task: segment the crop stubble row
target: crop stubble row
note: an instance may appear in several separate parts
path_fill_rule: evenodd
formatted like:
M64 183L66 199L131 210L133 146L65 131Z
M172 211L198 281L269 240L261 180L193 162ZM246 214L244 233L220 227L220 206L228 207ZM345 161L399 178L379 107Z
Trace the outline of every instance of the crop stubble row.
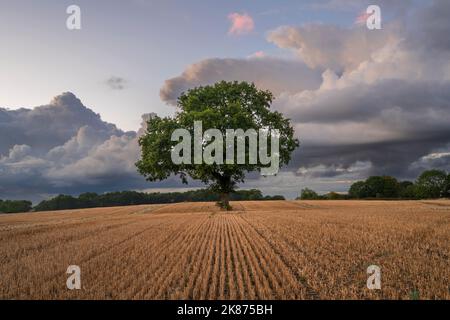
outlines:
M230 213L222 213L211 203L192 203L104 208L43 213L0 215L0 298L39 299L289 299L368 299L391 298L408 299L412 292L418 292L421 298L449 299L449 263L450 201L415 202L353 201L284 201L250 202L233 203L235 210ZM372 264L380 265L382 272L382 290L374 291L366 289L366 268ZM70 291L66 287L66 270L69 265L78 265L81 269L82 289Z

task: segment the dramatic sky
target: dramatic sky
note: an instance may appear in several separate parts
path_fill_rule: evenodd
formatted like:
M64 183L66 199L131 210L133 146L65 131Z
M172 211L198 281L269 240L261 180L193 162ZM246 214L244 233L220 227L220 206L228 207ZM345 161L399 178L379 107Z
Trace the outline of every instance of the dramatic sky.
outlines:
M419 171L429 168L450 169L450 1L377 0L270 1L153 0L107 1L0 0L0 171L0 198L29 199L36 201L61 193L77 194L87 191L101 192L126 189L145 190L171 190L186 187L174 179L150 184L137 174L134 164L140 153L136 138L145 130L145 114L172 115L176 110L174 103L181 92L189 88L222 80L252 80L259 88L271 90L277 97L272 107L290 117L301 144L289 166L274 177L251 176L242 188L259 188L266 193L295 197L301 188L308 186L320 192L345 191L352 182L372 174L390 174L402 179L414 179ZM382 30L369 30L360 20L369 4L379 4L382 15ZM68 30L66 7L76 3L81 9L81 30ZM187 188L200 186L193 182Z

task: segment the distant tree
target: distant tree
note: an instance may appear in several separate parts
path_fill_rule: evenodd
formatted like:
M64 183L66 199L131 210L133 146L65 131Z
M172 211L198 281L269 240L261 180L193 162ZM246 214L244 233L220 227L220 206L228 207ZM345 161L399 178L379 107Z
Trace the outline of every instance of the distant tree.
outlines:
M292 152L299 144L298 140L294 138L294 130L289 121L279 112L269 110L274 96L270 92L257 89L255 85L244 82L230 82L222 81L210 86L198 87L181 94L177 101L179 109L174 118L168 118L152 117L148 122L147 133L140 138L139 143L142 149L141 158L136 164L139 172L150 181L164 180L173 175L179 176L183 183L187 183L187 176L199 180L208 185L210 190L219 194L221 198L219 205L225 209L229 209L229 196L236 188L237 184L243 182L247 172L259 171L268 165L262 165L258 158L257 164L253 164L246 160L246 164L237 164L235 151L234 164L193 164L174 164L171 159L171 150L179 143L171 140L171 135L175 129L185 129L194 137L194 121L202 121L203 130L218 129L225 138L227 129L257 130L268 129L270 138L273 134L273 128L279 130L280 135L279 166L285 165L290 161ZM245 160L249 157L248 141L245 141L246 147L246 153ZM206 144L202 144L202 151L206 149Z
M263 196L261 191L256 189L252 189L248 190L240 190L231 194L230 195L230 199L235 201L244 200L259 200L263 199Z
M319 198L319 196L314 190L307 188L301 189L300 200L315 200Z
M440 170L427 170L422 173L419 177L416 182L416 197L426 199L433 198L437 198L444 197L446 192L447 178L447 172Z
M44 200L39 203L35 208L35 211L45 211L62 210L80 208L80 205L79 200L69 195L58 195L58 196L52 199L48 200Z
M359 181L352 184L349 190L349 196L352 198L356 199L360 199L364 198L369 197L369 191L368 187L364 181Z
M22 200L3 200L5 201L0 200L0 213L16 213L27 212L31 210L32 208L32 204L30 201Z
M399 196L400 198L409 199L414 199L416 196L416 189L414 183L410 181L403 181L399 183Z
M407 189L410 185L411 186L415 184L411 181L403 181L399 182L400 193L404 191L403 190Z
M349 197L354 199L375 198L397 198L400 194L401 186L395 178L388 176L372 176L364 181L359 181L352 184L349 190Z
M323 196L324 199L331 200L343 200L348 199L348 195L346 194L342 194L335 192L329 192Z
M450 196L450 172L447 176L444 189L444 195L442 196L449 198Z
M398 182L394 177L388 176L383 176L383 184L382 197L385 198L395 198L399 197L400 188L400 184Z
M368 193L367 197L374 198L381 198L382 196L383 191L384 187L384 181L383 177L379 176L372 176L367 179L366 179L365 183L368 189Z
M79 203L81 207L86 208L95 207L97 203L99 195L97 193L87 192L88 193L83 193L78 196Z
M265 195L264 200L285 200L285 197L281 195L275 195L273 196L266 196Z
M367 189L367 193L365 197L376 198L395 198L399 196L400 187L397 180L395 178L388 176L370 176L365 182L366 187Z

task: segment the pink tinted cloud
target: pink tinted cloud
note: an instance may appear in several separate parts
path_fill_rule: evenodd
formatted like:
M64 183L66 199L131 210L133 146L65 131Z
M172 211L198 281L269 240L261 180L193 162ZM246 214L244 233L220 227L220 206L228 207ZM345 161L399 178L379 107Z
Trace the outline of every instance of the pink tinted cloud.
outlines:
M357 18L356 17L355 24L365 24L367 20L371 15L371 14L365 12L361 13Z
M264 51L258 51L254 53L247 57L252 58L262 58L266 57L266 55Z
M232 35L241 35L250 33L254 28L254 21L252 17L245 13L241 14L237 13L232 13L228 15L228 19L231 21L231 25L229 30L228 33Z

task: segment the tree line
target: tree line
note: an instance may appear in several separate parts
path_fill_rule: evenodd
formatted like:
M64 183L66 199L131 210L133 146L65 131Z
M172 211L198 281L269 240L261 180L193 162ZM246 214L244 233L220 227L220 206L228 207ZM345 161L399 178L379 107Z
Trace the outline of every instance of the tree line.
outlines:
M130 191L113 192L102 194L88 192L81 194L77 197L66 195L59 195L51 199L42 201L33 208L31 201L21 200L0 200L0 213L12 213L34 211L49 211L71 209L120 206L146 204L158 204L182 202L216 201L220 200L220 195L208 189L200 189L185 192L149 193ZM450 173L440 170L426 170L414 181L399 181L395 178L390 176L372 176L363 181L358 181L352 184L348 192L344 194L333 192L321 195L309 188L304 188L298 198L304 200L378 199L428 199L450 197ZM284 200L283 196L278 195L272 196L263 196L261 191L256 189L249 190L239 190L230 194L230 200Z
M363 181L358 181L352 184L347 194L340 194L335 192L331 192L323 195L320 195L312 189L304 188L300 194L299 199L304 200L316 200L320 199L325 200L354 199L433 199L450 197L450 174L445 171L433 169L422 172L414 182L410 181L399 181L395 178L390 176L372 176Z
M0 213L9 213L26 212L30 211L32 208L32 204L30 201L22 200L4 200L4 201L0 199Z
M90 192L81 194L77 197L61 194L51 199L42 201L33 208L31 202L27 201L0 201L0 212L5 213L12 213L34 211L48 211L102 207L108 207L147 204L158 204L184 202L217 201L219 200L220 195L206 189L195 190L183 192L155 193L149 193L130 191L113 192L102 194L92 193ZM230 195L231 200L237 201L242 200L284 200L284 197L279 195L271 196L264 196L260 190L254 189L249 190L240 190L235 192Z

